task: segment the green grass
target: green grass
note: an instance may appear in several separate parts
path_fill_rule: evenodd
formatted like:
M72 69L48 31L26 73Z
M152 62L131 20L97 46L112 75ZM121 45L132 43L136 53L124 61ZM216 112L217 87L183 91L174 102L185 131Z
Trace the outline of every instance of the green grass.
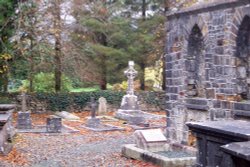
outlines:
M74 88L69 91L72 92L77 92L75 93L80 92L90 92L99 90L99 88L97 87L90 87L88 88Z

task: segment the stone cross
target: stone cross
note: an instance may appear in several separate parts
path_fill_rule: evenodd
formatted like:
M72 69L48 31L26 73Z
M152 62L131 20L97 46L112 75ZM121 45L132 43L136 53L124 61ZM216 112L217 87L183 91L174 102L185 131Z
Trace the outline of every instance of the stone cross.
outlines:
M26 94L23 92L21 96L22 100L22 104L21 102L22 108L22 112L26 112L27 111L26 100Z
M97 105L94 98L92 96L91 98L91 118L95 118L96 116L96 107Z
M128 83L127 94L130 95L134 95L134 79L137 75L138 73L134 68L134 63L133 61L129 61L128 63L129 67L128 69L124 71L124 73L127 77L128 79Z

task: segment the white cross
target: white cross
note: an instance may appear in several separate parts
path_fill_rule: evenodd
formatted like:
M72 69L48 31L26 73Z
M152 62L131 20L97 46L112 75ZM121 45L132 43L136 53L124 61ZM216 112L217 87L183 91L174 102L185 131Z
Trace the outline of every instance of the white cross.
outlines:
M132 95L134 95L134 86L133 82L135 77L136 77L138 73L134 68L134 63L133 61L129 61L128 63L129 67L128 69L124 71L124 73L127 77L128 79L128 83L127 94Z

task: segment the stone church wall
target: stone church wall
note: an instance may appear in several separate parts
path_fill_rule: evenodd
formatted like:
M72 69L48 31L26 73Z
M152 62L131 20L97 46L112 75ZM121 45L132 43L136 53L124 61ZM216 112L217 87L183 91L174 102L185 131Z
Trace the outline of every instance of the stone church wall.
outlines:
M166 53L166 90L167 100L166 104L167 116L167 131L170 138L186 143L188 140L188 130L184 122L193 121L218 120L243 117L246 118L250 115L250 37L250 1L246 0L220 0L209 4L197 6L174 13L168 15L166 29L167 34L165 51Z

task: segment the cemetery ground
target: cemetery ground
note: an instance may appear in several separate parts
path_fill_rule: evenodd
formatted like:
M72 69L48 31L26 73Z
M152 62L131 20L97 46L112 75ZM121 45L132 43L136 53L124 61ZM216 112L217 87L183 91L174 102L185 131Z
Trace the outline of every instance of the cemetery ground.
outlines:
M151 167L156 167L153 164L136 160L126 158L121 155L121 148L123 144L129 144L134 143L133 135L134 131L131 127L127 126L125 121L120 120L111 122L103 122L113 125L126 128L122 131L95 132L81 127L90 115L90 112L84 112L80 113L74 113L81 118L79 121L69 121L63 120L63 124L79 130L79 132L65 134L61 133L40 133L36 134L32 133L18 133L15 137L13 142L14 146L13 150L6 156L0 156L0 167L140 167L144 166ZM44 125L47 117L54 113L48 113L46 114L32 114L32 121L33 125ZM166 125L165 118L157 121L157 124ZM13 120L14 124L16 124L17 115L15 112ZM164 111L155 113L156 114L165 115ZM114 113L108 113L108 115L114 115Z

